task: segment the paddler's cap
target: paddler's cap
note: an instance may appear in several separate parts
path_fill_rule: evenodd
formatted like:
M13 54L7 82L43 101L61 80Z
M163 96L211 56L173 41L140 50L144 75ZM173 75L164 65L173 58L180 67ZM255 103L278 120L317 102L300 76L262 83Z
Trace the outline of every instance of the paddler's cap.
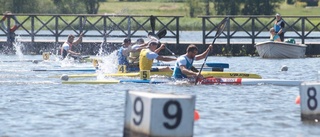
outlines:
M131 43L131 39L130 38L126 38L124 39L122 44L129 43Z
M142 38L138 38L140 39L137 39L136 43L139 44L143 44L144 42L144 40Z
M278 12L275 16L277 17L278 15L280 17L281 16Z

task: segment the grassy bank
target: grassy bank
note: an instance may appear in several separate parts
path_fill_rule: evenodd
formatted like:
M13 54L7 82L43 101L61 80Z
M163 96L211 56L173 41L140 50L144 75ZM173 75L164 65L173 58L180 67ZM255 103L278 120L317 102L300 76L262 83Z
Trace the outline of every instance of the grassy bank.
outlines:
M185 16L180 19L180 26L182 30L201 30L202 26L201 19L197 18L198 17L192 18L190 17L188 7L185 3L174 2L170 3L152 2L116 2L112 1L110 2L106 2L102 3L98 14L114 14L137 15L166 15L171 16L169 15ZM284 16L302 16L319 15L320 7L312 8L305 8L305 3L297 3L294 5L289 5L284 2L279 7L276 11ZM313 18L309 20L314 24L320 23L320 18ZM237 19L240 24L246 21L248 19ZM297 20L294 19L285 20L290 24ZM300 30L301 26L298 25L294 28ZM269 21L261 19L263 23L267 23ZM307 29L313 26L307 23ZM231 24L231 28L236 28L235 24ZM250 28L250 25L245 25L244 28ZM213 5L211 2L210 8L213 9ZM261 25L257 24L257 27L261 27ZM211 13L215 14L212 9Z

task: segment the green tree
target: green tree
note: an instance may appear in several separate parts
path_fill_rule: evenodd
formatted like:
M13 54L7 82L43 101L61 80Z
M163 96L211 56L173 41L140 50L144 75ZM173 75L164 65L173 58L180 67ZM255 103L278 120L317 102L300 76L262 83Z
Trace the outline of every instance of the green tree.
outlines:
M301 2L306 2L307 4L307 6L318 6L319 0L297 0Z
M205 15L210 15L210 0L205 0Z
M82 0L82 1L84 4L85 5L87 14L97 14L100 6L100 2L106 2L106 0Z
M63 14L81 14L85 13L85 6L83 2L83 0L53 0L54 6L55 4L57 11L58 9L58 13Z
M276 12L276 8L278 8L280 3L285 1L283 0L244 0L244 7L241 11L242 14L247 15L271 15L275 13Z
M105 2L108 0L53 0L54 5L55 5L59 12L59 13L68 14L77 14L82 13L93 14L97 14L100 6L100 2Z
M287 4L292 5L295 3L295 0L287 0L287 2L286 0Z
M214 0L214 8L218 16L219 15L236 15L240 13L240 6L243 0Z
M39 0L0 0L1 6L1 11L11 11L13 13L38 13L40 11L39 4Z
M319 5L319 0L287 0L287 4L295 4L295 2L304 2L308 5L305 6L319 6L318 3Z
M187 0L186 2L189 8L189 15L190 17L194 17L199 14L201 14L202 10L201 12L202 8L199 6L201 6L199 1L197 0Z

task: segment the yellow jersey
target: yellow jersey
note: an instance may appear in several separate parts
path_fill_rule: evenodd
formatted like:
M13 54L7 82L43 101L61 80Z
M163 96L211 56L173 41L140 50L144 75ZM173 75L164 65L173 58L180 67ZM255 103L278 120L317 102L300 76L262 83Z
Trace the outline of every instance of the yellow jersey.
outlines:
M139 60L139 69L142 70L151 70L153 63L153 59L151 60L147 58L147 53L151 51L148 49L142 49L140 53Z

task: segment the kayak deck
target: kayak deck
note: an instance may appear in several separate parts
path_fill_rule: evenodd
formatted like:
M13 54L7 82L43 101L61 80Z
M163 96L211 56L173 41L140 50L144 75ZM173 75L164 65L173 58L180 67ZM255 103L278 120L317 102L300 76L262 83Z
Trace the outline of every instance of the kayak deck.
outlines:
M237 72L226 72L206 71L202 71L201 74L205 77L215 77L232 78L252 78L261 79L262 77L260 75L251 73ZM134 73L118 73L106 74L102 74L106 77L139 77L140 75L139 71ZM100 74L95 73L93 74L82 74L68 75L69 78L78 78L91 77L95 77L99 75ZM172 76L172 72L150 72L151 74L151 76L157 75L170 77Z
M204 85L215 85L219 84L228 85L268 85L289 86L299 86L302 82L303 81L295 80L291 80L271 79L252 79L232 78L207 78L200 82L199 83L199 84ZM69 81L62 81L62 84L109 84L128 83L145 83L152 84L169 83L173 83L177 81L166 79L168 80L158 80L154 79L150 80L130 79L125 79L123 80L93 80Z

